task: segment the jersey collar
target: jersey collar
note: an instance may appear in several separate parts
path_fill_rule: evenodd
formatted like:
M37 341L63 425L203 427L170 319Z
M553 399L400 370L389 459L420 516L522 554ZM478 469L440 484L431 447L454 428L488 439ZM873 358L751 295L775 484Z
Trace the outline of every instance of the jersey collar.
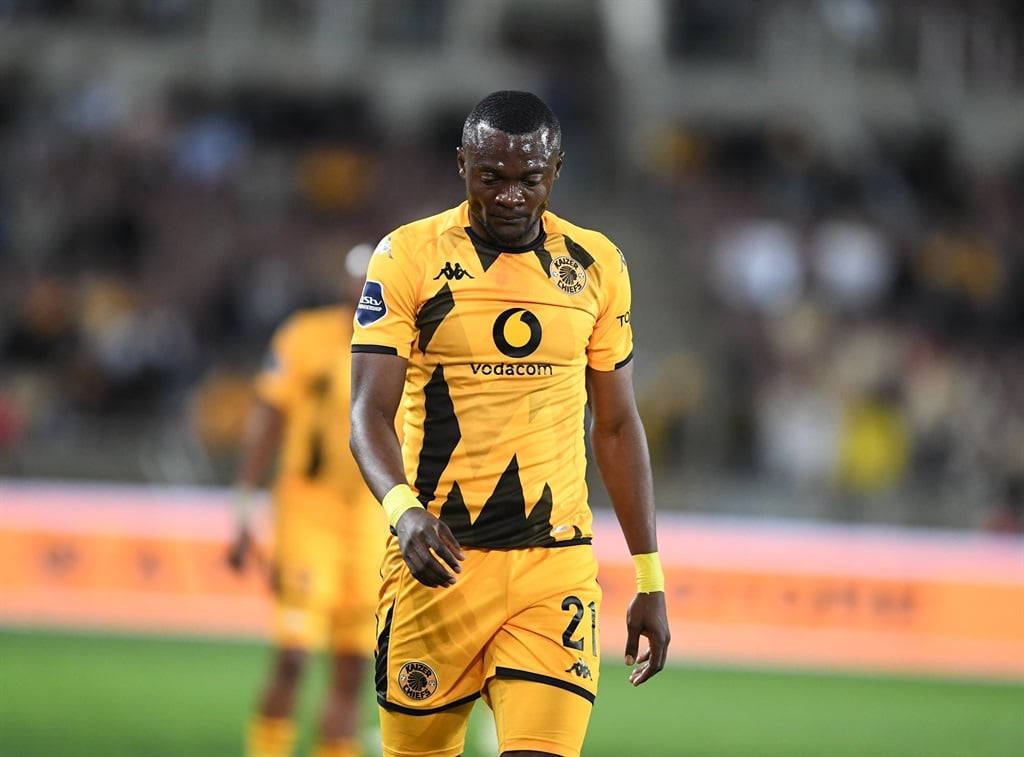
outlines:
M542 249L547 236L542 217L540 221L540 233L532 242L526 245L513 247L498 247L474 232L469 225L464 228L478 253L496 256L502 253L519 254Z

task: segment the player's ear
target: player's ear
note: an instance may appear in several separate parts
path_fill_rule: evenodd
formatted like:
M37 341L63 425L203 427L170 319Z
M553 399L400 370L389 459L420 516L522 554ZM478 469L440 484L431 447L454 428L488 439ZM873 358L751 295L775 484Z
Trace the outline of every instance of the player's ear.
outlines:
M460 177L465 178L466 173L465 164L465 154L463 149L460 145L457 149L457 156L458 170Z
M560 173L560 170L563 164L564 156L565 155L564 151L559 151L555 164L554 171L554 178L557 179Z

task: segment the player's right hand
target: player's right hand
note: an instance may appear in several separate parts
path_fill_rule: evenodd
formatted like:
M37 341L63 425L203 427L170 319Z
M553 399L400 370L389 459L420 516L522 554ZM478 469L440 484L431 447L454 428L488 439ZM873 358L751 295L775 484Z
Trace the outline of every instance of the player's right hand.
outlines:
M466 557L448 526L425 509L413 507L405 511L397 521L395 528L403 558L413 576L421 583L429 587L447 587L457 582L454 574L462 571L460 563Z
M249 555L252 545L252 538L247 528L241 527L238 531L234 540L228 550L226 557L227 564L234 571L239 573L243 572L247 564Z

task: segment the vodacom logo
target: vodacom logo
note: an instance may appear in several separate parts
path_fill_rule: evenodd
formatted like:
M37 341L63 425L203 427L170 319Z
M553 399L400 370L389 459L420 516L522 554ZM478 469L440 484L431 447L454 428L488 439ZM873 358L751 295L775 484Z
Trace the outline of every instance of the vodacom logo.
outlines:
M534 352L540 344L542 333L540 322L533 313L523 308L511 308L501 313L495 321L492 334L495 345L504 355L514 358L526 357Z

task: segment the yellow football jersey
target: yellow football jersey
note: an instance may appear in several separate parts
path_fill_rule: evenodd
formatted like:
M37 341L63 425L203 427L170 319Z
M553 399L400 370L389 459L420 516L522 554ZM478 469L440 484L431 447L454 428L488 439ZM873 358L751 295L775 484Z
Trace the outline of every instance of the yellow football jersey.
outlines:
M632 357L629 278L623 253L601 233L578 227L546 211L542 218L543 232L534 244L522 249L497 249L471 231L466 202L448 211L401 227L382 240L373 254L355 320L352 351L396 354L409 359L404 397L403 451L407 477L425 506L449 525L459 542L468 547L508 548L589 542L593 532L585 478L585 367L608 372L626 364Z
M352 334L353 308L339 305L300 311L287 320L274 335L268 355L256 379L256 391L261 398L283 411L287 418L278 463L278 478L296 477L319 483L350 499L365 497L367 489L349 447L350 354L349 349Z

